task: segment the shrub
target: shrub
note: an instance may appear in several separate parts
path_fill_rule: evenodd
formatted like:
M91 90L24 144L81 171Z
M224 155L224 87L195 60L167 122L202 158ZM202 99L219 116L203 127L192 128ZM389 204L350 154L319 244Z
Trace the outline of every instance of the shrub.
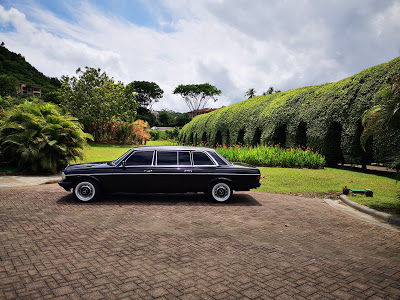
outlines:
M179 135L179 128L176 127L172 130L166 130L165 132L167 140L168 139L178 139Z
M342 160L349 163L362 163L364 155L360 145L360 136L362 131L359 130L363 113L373 105L372 99L380 85L400 72L400 57L389 62L363 71L355 75L337 82L315 86L305 87L252 98L209 113L197 116L189 123L183 127L179 137L180 141L187 143L204 141L215 145L221 141L230 145L238 143L255 145L259 143L264 144L270 143L279 144L283 147L288 148L300 145L316 149L322 154L327 156L327 160L331 163L336 163ZM400 149L400 128L386 130L378 135L373 136L372 152L375 156L374 160L385 163L390 163L392 158ZM328 136L334 136L337 145L333 145L332 141Z
M160 137L160 131L156 130L151 130L150 133L151 140L154 141L158 140Z
M83 132L80 124L72 116L60 114L59 109L53 104L40 101L34 102L27 101L22 104L16 105L8 109L0 124L0 159L1 163L9 166L17 166L25 170L41 172L49 172L53 173L62 169L67 166L70 161L74 161L78 158L83 158L83 148L87 145L86 138L93 139L89 134Z

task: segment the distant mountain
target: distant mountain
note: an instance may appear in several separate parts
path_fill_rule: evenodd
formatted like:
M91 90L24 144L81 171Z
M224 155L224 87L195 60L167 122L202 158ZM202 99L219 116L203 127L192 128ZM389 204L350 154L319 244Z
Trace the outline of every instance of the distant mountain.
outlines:
M0 47L0 75L6 75L15 77L21 83L25 83L37 86L42 89L42 94L53 91L61 86L60 81L55 77L51 78L46 76L40 72L28 62L25 59L21 54L17 54L9 51L4 45Z

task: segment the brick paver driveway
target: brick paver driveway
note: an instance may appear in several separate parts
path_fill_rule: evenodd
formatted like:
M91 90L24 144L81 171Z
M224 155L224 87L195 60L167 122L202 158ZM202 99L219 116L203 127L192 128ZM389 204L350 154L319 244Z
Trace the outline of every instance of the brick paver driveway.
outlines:
M128 298L214 298L218 299L277 298L357 299L372 298L400 299L400 234L354 218L332 208L322 200L251 192L236 194L230 203L214 203L199 195L124 195L108 197L98 203L84 204L75 202L71 194L54 184L31 187L0 189L0 298L48 298L60 297L73 299Z

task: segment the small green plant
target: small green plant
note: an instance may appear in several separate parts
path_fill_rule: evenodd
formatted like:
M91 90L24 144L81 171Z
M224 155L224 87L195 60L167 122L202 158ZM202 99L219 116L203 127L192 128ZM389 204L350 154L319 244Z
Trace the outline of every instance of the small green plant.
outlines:
M54 104L44 102L37 99L36 103L27 101L22 104L16 105L11 107L6 111L5 116L0 123L0 160L1 164L9 166L18 167L24 170L39 172L49 172L54 173L64 168L70 161L74 161L78 158L83 159L83 149L87 144L85 139L94 139L88 134L83 132L81 126L76 119L68 115L62 115Z

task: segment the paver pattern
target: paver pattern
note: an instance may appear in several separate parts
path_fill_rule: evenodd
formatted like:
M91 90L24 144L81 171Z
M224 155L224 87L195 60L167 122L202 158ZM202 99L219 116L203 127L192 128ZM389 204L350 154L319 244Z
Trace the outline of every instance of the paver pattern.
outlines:
M128 195L108 196L101 201L87 204L75 202L71 193L67 193L55 184L30 187L0 189L0 298L77 299L154 299L259 299L400 299L400 234L349 216L327 205L323 200L253 192L235 194L230 203L215 203L201 195L192 194L178 195Z

